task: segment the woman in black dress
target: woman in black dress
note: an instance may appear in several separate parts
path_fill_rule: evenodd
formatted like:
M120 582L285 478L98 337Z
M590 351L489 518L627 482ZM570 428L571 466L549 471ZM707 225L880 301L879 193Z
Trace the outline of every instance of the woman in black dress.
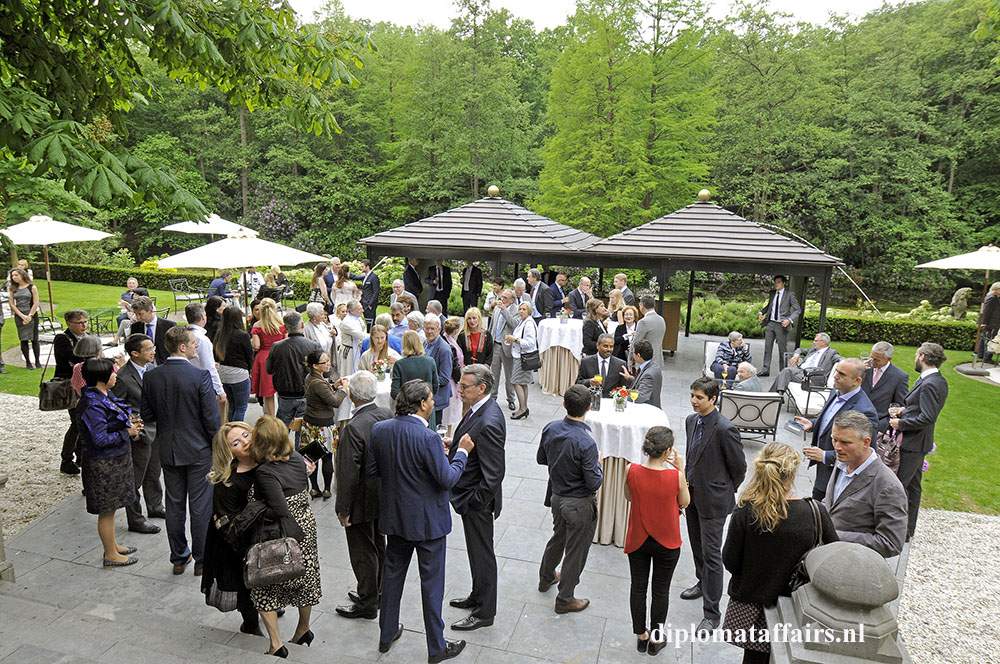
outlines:
M600 335L607 333L607 327L605 322L608 317L608 311L603 301L593 298L587 302L587 313L583 325L583 355L593 355L597 353L597 341Z
M205 305L206 321L205 330L209 339L214 341L218 328L222 321L222 316L227 304L225 299L219 296L215 295L208 298Z
M257 464L250 454L252 428L243 421L235 421L222 425L213 439L213 468L207 477L213 486L213 515L206 538L204 563L201 587L208 604L226 612L237 609L243 617L240 632L262 636L258 615L243 579L245 547L234 548L223 535L230 523L247 505L249 491L253 485Z
M755 474L741 496L731 518L727 537L723 550L723 563L732 576L728 589L729 599L723 626L724 633L732 636L730 643L744 649L744 663L767 663L770 659L770 644L765 640L752 641L739 639L736 635L749 635L751 626L755 626L758 634L767 629L764 607L775 607L779 595L789 596L788 586L794 568L803 555L814 545L816 535L810 497L802 500L795 496L792 489L801 459L800 453L788 445L773 442L765 445L754 461ZM838 537L827 510L818 502L823 532L822 543L837 541Z

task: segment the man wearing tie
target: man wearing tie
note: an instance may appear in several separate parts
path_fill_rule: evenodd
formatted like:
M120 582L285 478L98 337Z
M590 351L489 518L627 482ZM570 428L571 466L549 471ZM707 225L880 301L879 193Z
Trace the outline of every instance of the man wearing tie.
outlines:
M492 625L496 614L498 581L497 564L494 548L494 521L501 514L502 498L502 483L505 473L505 457L506 423L500 407L490 396L494 378L489 368L481 364L470 364L464 368L458 385L459 394L467 412L454 431L454 440L461 440L468 435L475 444L461 477L451 490L451 504L462 520L472 579L472 589L469 596L450 600L450 606L470 610L470 615L452 624L452 630L467 631ZM445 439L445 444L451 447L449 459L453 462L459 447L452 445L453 439Z
M586 313L586 303L592 298L591 283L589 277L581 277L578 283L578 287L569 293L568 300L568 307L571 309L573 318L582 319Z
M661 408L662 372L658 364L652 361L654 353L652 344L647 340L641 340L633 344L633 358L636 374L633 379L630 375L626 366L621 369L620 377L640 395L635 399L635 403L646 403L657 408Z
M824 386L834 366L841 358L838 352L830 347L831 337L823 331L814 336L814 343L810 348L797 350L790 360L790 365L780 370L769 391L785 392L790 384L800 382L807 374L821 376Z
M774 279L774 289L770 292L768 304L759 311L758 318L761 326L765 328L765 349L762 367L759 376L764 377L770 375L772 348L775 341L778 345L778 370L786 368L784 354L787 350L787 342L789 330L799 315L801 310L795 294L786 289L787 279L782 275L776 275Z
M839 412L858 411L870 420L873 428L877 425L877 414L874 406L861 387L863 377L866 371L865 365L858 358L848 358L840 361L834 368L834 391L816 419L812 420L798 416L793 419L802 426L804 431L813 431L812 446L803 448L803 455L810 460L809 466L817 466L817 470L812 495L815 500L822 501L825 496L829 479L837 459L833 445L831 435L834 418Z
M397 397L395 418L373 424L370 452L366 460L366 476L381 479L381 496L379 530L387 536L384 577L379 610L379 652L386 653L402 634L403 626L399 623L400 603L407 570L415 549L418 557L424 625L428 650L428 661L432 664L457 656L465 646L465 641L448 642L444 639L441 612L446 562L446 540L452 526L449 505L449 491L459 481L475 443L467 433L459 440L453 460L449 462L440 437L427 427L434 410L434 400L431 387L427 382L416 379L404 383Z
M361 288L361 302L363 307L364 317L369 330L373 324L377 311L378 301L380 293L380 282L379 278L373 271L370 260L366 258L361 260L362 281Z
M513 359L511 347L503 342L505 337L513 331L520 321L514 308L514 293L509 288L502 292L500 299L495 303L491 318L491 329L495 343L492 364L491 368L494 376L494 383L490 394L495 400L498 396L501 374L504 378L508 405L511 411L515 409L513 384L511 383L513 367Z
M544 318L548 317L552 308L552 294L550 289L541 280L541 272L537 269L531 269L528 273L528 277L529 291L533 308L532 315L536 325Z
M420 264L417 258L409 258L403 273L403 283L405 292L412 294L418 300L423 291L423 286L416 268Z
M909 375L891 362L894 352L894 347L889 342L881 341L872 346L867 370L860 388L869 396L878 416L877 432L881 433L887 431L889 419L888 408L893 403L902 405L909 388Z
M690 385L690 400L694 412L685 421L686 437L687 476L691 499L686 511L686 521L698 582L681 593L681 599L703 598L703 618L696 630L700 636L718 627L720 615L719 603L722 595L723 567L721 554L723 529L726 519L735 507L735 492L744 478L747 466L740 435L735 426L715 408L719 390L716 379L708 377L699 377Z
M464 309L466 312L470 308L478 306L479 298L482 292L483 283L482 270L476 265L472 263L468 263L461 273L462 290L461 291Z
M137 319L131 326L129 334L143 333L152 339L155 347L155 364L160 366L171 354L165 343L166 334L168 330L175 326L175 323L167 319L160 319L154 312L152 300L146 296L138 296L133 301L132 307Z
M601 334L597 341L597 354L586 356L581 360L576 383L588 387L600 387L602 398L610 398L612 389L619 387L627 387L631 386L631 380L622 375L622 371L626 366L624 361L613 355L614 343L614 337L610 334ZM598 383L593 380L598 374L602 380Z
M555 280L550 287L550 291L552 295L552 303L551 314L554 316L567 306L568 302L568 297L564 289L567 283L567 278L565 274L561 272L556 275Z
M425 281L431 288L431 298L440 302L442 306L442 313L447 317L448 301L452 288L452 280L451 271L449 267L443 265L443 261L439 259L435 261L434 265L428 268L427 275Z

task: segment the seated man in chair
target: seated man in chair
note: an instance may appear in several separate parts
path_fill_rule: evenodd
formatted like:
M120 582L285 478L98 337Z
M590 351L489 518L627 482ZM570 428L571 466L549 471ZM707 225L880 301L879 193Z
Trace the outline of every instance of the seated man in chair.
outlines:
M814 344L809 348L803 348L796 351L789 361L789 366L781 370L769 391L785 392L791 383L801 382L806 375L822 375L822 383L826 383L834 366L841 358L837 352L830 347L830 338L828 334L821 332L814 337Z

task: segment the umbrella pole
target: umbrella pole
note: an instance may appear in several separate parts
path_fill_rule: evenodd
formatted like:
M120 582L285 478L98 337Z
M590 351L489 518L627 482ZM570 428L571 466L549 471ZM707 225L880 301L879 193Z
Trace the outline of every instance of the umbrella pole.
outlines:
M983 328L982 317L982 305L981 305L979 317L977 320L977 332L974 350L974 355L972 367L976 369L976 364L979 359L980 350L979 347ZM986 270L982 297L981 302L985 302L990 276L990 270ZM983 364L985 364L985 357L986 353L984 351L983 356ZM983 340L984 345L989 340Z
M50 308L50 314L52 318L52 323L55 323L54 309L51 284L51 275L50 270L49 257L47 249L47 245L43 245L43 252L45 263L46 273L46 277Z

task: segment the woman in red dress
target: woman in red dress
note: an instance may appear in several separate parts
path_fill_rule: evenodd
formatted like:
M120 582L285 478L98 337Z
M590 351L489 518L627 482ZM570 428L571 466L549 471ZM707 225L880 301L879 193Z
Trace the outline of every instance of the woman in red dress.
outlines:
M274 416L276 410L275 389L272 382L272 377L266 370L266 363L269 352L273 344L285 338L286 330L278 313L275 301L269 298L264 298L260 304L260 318L253 326L251 332L251 344L256 352L251 377L251 391L261 399L262 406L265 414Z

